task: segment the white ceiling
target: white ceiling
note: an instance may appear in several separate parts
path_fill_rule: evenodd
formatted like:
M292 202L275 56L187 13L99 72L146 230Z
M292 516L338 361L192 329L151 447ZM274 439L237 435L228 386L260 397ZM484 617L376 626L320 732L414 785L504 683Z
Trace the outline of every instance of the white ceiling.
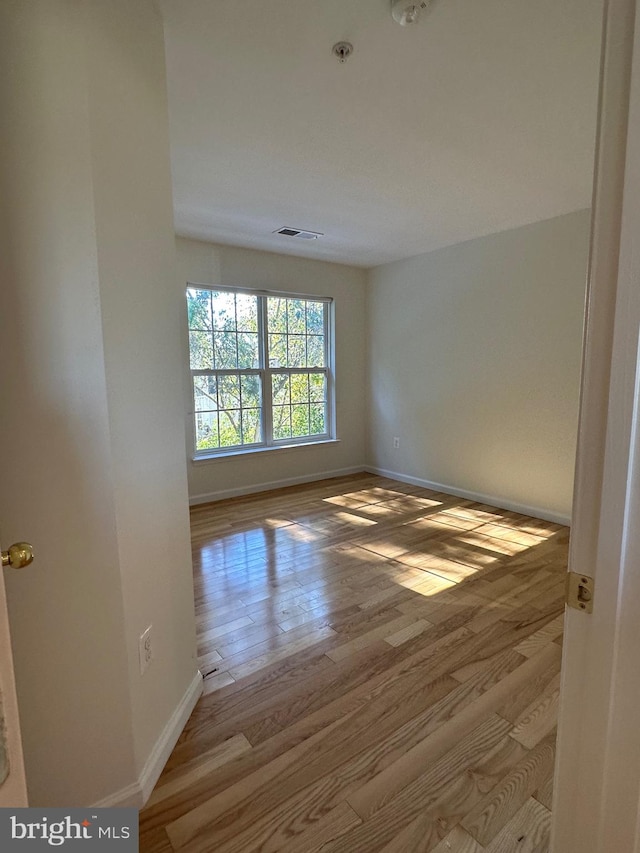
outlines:
M583 208L590 204L602 0L436 0L417 25L403 28L392 21L389 0L160 0L165 22L176 231L183 236L336 261L368 267ZM270 233L284 225L325 233L318 241L302 241ZM331 56L332 45L343 38L352 42L356 51L344 65Z

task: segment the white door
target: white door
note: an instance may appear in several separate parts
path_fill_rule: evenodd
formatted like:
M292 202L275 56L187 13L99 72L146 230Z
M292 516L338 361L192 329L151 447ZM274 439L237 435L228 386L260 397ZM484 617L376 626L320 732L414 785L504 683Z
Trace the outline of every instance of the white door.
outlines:
M640 853L640 432L639 428L640 237L640 21L635 20L635 0L609 0L605 4L605 28L598 145L577 466L569 569L595 578L594 614L567 610L551 848L554 853Z
M0 718L0 764L0 808L11 807L23 807L27 805L27 795L16 691L5 590L4 577L0 568ZM15 568L22 568L32 561L30 546L23 547L23 543L18 543L2 553L2 564ZM5 571L12 571L8 567Z

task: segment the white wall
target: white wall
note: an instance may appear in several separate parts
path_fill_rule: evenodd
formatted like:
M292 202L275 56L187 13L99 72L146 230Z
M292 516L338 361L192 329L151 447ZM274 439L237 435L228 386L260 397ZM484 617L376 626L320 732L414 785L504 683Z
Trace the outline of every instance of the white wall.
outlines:
M192 501L210 500L252 490L339 474L348 470L361 470L365 461L365 293L366 271L353 267L178 238L177 243L178 271L178 291L183 300L186 282L253 287L333 297L335 304L336 330L335 338L337 443L271 451L258 454L205 461L192 462L193 446L192 403L188 389L183 403L186 415L189 491ZM185 306L183 310L183 361L185 374L188 378L188 344Z
M135 784L196 672L181 412L162 405L166 395L181 391L169 177L162 29L151 0L73 3L60 0L7 1L0 6L1 89L5 127L0 155L1 199L0 378L4 402L0 410L0 519L4 545L21 538L33 541L37 557L32 567L6 577L30 802L34 806L91 804ZM142 680L137 671L137 633L153 621L157 657Z
M520 505L545 515L569 518L571 506L577 421L583 314L589 231L589 211L583 211L440 250L373 269L367 293L370 434L369 463L378 469L486 496L498 506ZM393 449L393 436L400 437L400 449Z
M176 705L187 690L196 673L194 609L183 420L178 401L183 396L180 329L184 305L175 288L175 257L163 27L150 2L92 0L92 25L88 44L90 123L102 320L118 544L123 596L137 770L139 774ZM139 675L138 637L152 623L155 660L143 678Z

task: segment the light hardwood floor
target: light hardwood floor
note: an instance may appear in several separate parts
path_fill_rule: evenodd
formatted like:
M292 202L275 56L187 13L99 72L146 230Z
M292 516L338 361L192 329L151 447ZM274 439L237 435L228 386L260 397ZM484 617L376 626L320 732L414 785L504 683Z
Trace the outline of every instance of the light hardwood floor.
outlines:
M140 819L142 852L326 853L546 853L548 846L563 619L563 585L568 543L568 528L366 474L200 506L191 511L200 666L206 687Z

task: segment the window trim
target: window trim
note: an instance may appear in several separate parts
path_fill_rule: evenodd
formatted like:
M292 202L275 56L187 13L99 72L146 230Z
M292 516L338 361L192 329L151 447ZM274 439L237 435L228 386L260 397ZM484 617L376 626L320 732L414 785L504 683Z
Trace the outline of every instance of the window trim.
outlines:
M335 351L334 347L335 305L332 297L303 293L236 286L207 284L187 281L185 293L187 298L189 289L203 290L251 295L258 298L258 335L259 357L262 367L229 369L192 369L188 333L187 338L188 367L190 379L190 406L189 417L192 434L192 459L193 463L271 451L336 443L335 394ZM193 378L198 375L215 376L227 374L236 376L249 375L260 375L262 387L261 413L263 442L236 445L229 447L198 450L196 446L197 437L195 399ZM270 367L268 361L267 298L296 299L321 303L327 305L323 319L325 367L307 368ZM273 437L272 378L274 374L308 374L321 371L325 376L325 423L327 428L324 433L279 439ZM187 315L187 334L190 329Z

